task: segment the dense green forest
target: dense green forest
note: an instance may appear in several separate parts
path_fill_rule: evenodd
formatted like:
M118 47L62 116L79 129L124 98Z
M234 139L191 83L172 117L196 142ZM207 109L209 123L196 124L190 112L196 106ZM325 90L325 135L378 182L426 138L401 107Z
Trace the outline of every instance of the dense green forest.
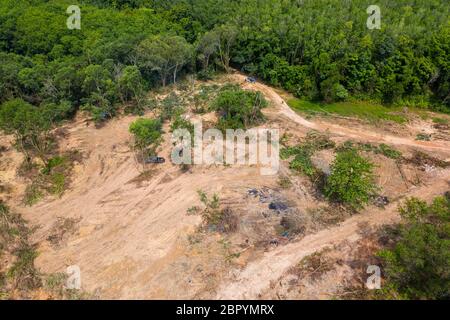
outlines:
M305 112L318 105L338 110L345 116L355 116L372 105L374 118L402 123L407 120L397 114L390 114L394 107L409 106L450 113L450 0L345 0L0 0L0 131L14 135L14 146L24 154L24 160L18 169L18 175L31 180L24 193L24 204L33 205L46 194L62 195L69 182L72 168L83 156L76 150L59 153L53 129L64 120L71 119L78 110L86 110L97 123L108 120L124 110L139 114L150 108L160 107L160 118L139 118L130 124L129 131L133 136L133 147L144 164L146 155L154 155L162 140L164 121L171 120L171 130L186 128L193 132L193 124L182 117L181 98L173 91L160 101L147 96L148 92L194 77L200 80L212 79L217 74L239 70L277 87L283 88L298 98L288 102L293 109ZM429 204L414 198L399 209L404 222L387 233L394 242L378 254L384 267L387 289L369 298L446 299L450 298L448 262L450 194ZM304 141L294 146L286 146L281 151L282 160L290 160L289 168L309 177L317 191L334 205L347 206L355 212L370 202L378 191L374 181L374 164L360 155L359 151L372 152L395 160L401 174L399 163L405 160L400 152L385 144L342 145L339 149L328 137L309 133ZM189 101L200 114L208 108L219 113L218 128L247 128L265 120L261 110L268 104L261 93L245 90L232 83L213 89L206 85ZM37 253L28 241L30 231L21 218L0 201L0 237L7 246L0 246L0 254L13 247L16 260L8 279L0 274L0 287L14 280L20 286L36 288L43 286L33 263ZM200 199L206 208L202 214L208 224L214 224L225 230L237 228L230 211L218 211L219 199L215 194L211 200L200 190ZM336 148L336 155L328 177L312 163L313 152ZM369 29L367 8L375 3L381 10L381 29ZM70 4L81 7L81 29L70 29L67 25ZM0 290L0 299L6 295Z
M147 90L174 82L188 73L195 73L199 79L206 79L216 72L228 72L232 67L254 75L271 84L282 87L302 98L330 102L352 98L374 100L388 104L403 104L450 111L450 6L447 0L380 0L376 3L381 7L381 29L368 30L366 23L369 16L366 10L372 1L362 0L131 0L80 0L81 16L81 29L69 30L65 24L69 15L66 10L74 1L58 0L2 0L0 6L0 103L11 101L32 113L43 109L35 115L53 123L70 116L80 108L90 111L96 120L103 120L115 115L119 106L128 103L143 108L147 102L142 97ZM10 123L14 114L3 112L4 122Z

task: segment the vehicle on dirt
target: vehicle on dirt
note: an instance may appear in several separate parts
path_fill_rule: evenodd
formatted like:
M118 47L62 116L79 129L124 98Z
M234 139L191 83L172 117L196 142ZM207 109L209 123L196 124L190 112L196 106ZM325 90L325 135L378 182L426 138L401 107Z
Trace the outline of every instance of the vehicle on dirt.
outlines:
M247 77L246 80L246 82L253 83L257 82L256 81L256 78L254 77Z
M149 163L154 163L158 164L166 162L164 161L166 160L162 157L155 156L151 156L147 158L143 161L148 164Z

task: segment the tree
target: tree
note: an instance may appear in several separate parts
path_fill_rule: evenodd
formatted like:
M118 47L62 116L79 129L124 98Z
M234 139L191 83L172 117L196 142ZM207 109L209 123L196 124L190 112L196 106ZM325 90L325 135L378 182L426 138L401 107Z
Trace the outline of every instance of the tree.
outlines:
M127 101L131 99L135 99L138 103L142 96L144 88L143 79L139 70L138 66L126 66L121 72L117 80L118 84L119 94L122 101L123 102Z
M214 33L210 37L215 40L218 51L219 56L222 66L227 73L231 72L230 71L230 67L229 65L231 57L231 49L235 44L237 40L238 32L237 28L233 25L227 24L229 25L224 25L217 27L212 31Z
M46 68L42 65L38 65L31 68L25 68L21 69L18 75L19 82L22 88L22 92L26 94L35 98L39 95L42 88L44 84L44 80ZM35 99L38 100L40 99Z
M361 157L354 148L338 152L338 153L331 167L331 173L326 180L325 189L325 193L326 197L332 200L340 202L348 205L354 209L358 209L368 202L372 194L376 191L376 187L374 183L373 164L365 158Z
M2 62L0 65L0 102L3 102L9 99L11 99L18 95L20 92L19 76L18 75L20 71L24 66L23 65L25 59L22 56L11 53L0 52L0 59Z
M173 81L175 84L177 75L181 69L190 59L192 52L192 48L190 44L188 44L184 38L177 36L168 36L156 35L143 40L137 48L137 57L138 65L144 70L148 72L156 72L159 74L163 87L166 85L167 79L171 72L173 75Z
M398 208L404 223L398 226L396 232L395 246L391 249L385 249L378 254L383 260L387 283L387 294L393 294L388 290L393 290L395 295L410 299L450 299L450 293L450 206L450 197L436 197L430 205L423 201L416 198L407 199L404 205Z
M161 133L162 124L159 119L154 119L140 118L131 123L129 128L129 132L133 134L134 140L134 147L139 153L141 161L145 160L146 155L154 155L158 146L161 142Z
M167 79L170 69L170 49L168 44L159 36L153 36L142 41L137 48L137 62L140 68L149 73L154 71L158 73L160 77L163 87L165 87Z
M50 100L56 103L62 100L68 100L78 105L80 99L83 95L82 88L81 89L84 74L83 70L78 72L76 62L69 60L64 60L60 61L53 61L49 71L44 82L44 88L42 92L45 100Z
M111 73L103 91L82 90L86 69L93 65L101 66L108 71L111 65L137 65L147 83L159 82L164 85L177 79L192 59L192 43L196 44L197 58L204 69L198 73L198 78L209 79L208 69L213 63L229 73L231 61L238 68L284 88L297 96L329 102L344 99L351 95L387 103L404 103L450 112L450 40L450 28L448 24L448 4L444 1L415 0L416 11L401 1L380 0L379 5L390 12L389 19L383 19L383 32L361 32L366 29L365 0L353 0L350 5L342 5L342 0L293 1L257 0L235 1L201 0L192 1L116 0L84 0L82 31L68 30L65 25L67 17L64 4L52 1L2 0L0 6L0 102L20 97L36 106L44 102L70 101L75 109L87 104L97 115L114 114L116 79Z
M42 114L42 117L49 123L53 126L55 126L62 121L69 118L69 117L73 112L73 107L69 101L61 101L58 103L45 103L40 105L39 109Z
M47 162L46 154L50 145L49 136L49 132L51 128L51 122L39 109L20 99L15 99L4 103L0 108L0 127L5 133L14 135L18 149L25 154L27 162L32 158L29 152L30 149L34 151L42 161L46 164Z
M100 65L88 65L84 70L84 78L82 86L83 89L86 94L89 95L94 92L101 94L105 93L108 85L111 81L111 77L107 69Z
M89 65L84 70L84 79L82 84L82 88L87 97L83 99L85 103L82 109L88 111L90 111L93 117L94 121L98 122L103 121L114 116L117 110L115 103L117 99L117 85L111 78L110 72L103 65Z
M251 125L257 124L263 117L261 109L267 106L267 102L261 92L257 92L244 90L237 86L224 87L214 101L212 107L219 112L220 118L218 126L223 129L230 129L245 128Z
M338 71L338 65L336 62L332 62L331 56L327 53L321 53L318 57L313 59L313 66L316 77L317 84L320 89L321 98L326 102L331 102L338 99L338 94L346 96L346 90L341 86L339 82L341 77Z
M172 118L178 114L182 113L181 98L174 92L172 92L168 95L161 101L160 106L161 112L160 117L162 121L164 121Z
M173 77L173 83L176 83L177 74L183 66L187 64L190 59L192 58L193 50L192 46L182 37L174 36L176 37L169 37L167 40L171 49L171 65Z
M198 54L197 58L202 62L202 67L204 71L208 69L211 56L218 52L219 44L217 36L217 33L211 31L204 34L200 39L197 46L197 50Z

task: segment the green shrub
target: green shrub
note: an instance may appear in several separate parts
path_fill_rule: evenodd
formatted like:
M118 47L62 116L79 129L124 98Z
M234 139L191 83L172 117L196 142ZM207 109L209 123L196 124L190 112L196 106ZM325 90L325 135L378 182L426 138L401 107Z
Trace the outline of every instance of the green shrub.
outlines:
M324 191L327 198L331 200L343 203L355 209L363 207L369 200L371 195L376 191L376 187L374 183L373 164L368 160L360 156L354 148L349 150L339 151L331 167L331 173L326 182Z
M29 242L29 238L32 231L27 225L26 221L22 218L20 214L12 212L7 206L0 202L0 256L5 255L7 260L0 260L0 269L6 273L0 273L0 298L9 296L13 289L15 294L24 292L35 289L42 285L40 275L34 265L34 261L37 256L37 252L34 247ZM13 257L10 264L8 264L9 256Z
M394 159L398 159L402 157L402 153L399 151L393 148L388 145L384 144L380 144L379 147L379 149L380 153L389 158Z
M378 146L370 143L364 143L354 142L347 140L342 144L338 147L338 151L341 151L354 149L367 152L372 152L376 154L381 154L388 158L395 159L399 159L402 157L402 153L394 148L388 145L383 143Z
M62 195L65 189L66 183L66 177L63 173L57 172L58 173L54 173L51 177L51 182L50 193L55 195L60 196Z
M40 185L34 182L32 183L26 187L23 201L25 205L31 206L40 201L44 195Z
M100 94L96 93L92 93L90 97L85 99L85 103L80 107L80 111L81 110L89 112L91 116L93 121L98 124L103 122L113 117L117 114L118 109L117 105L113 103L104 96Z
M217 225L220 221L221 217L221 213L219 207L219 198L217 194L213 194L212 198L210 199L207 194L203 191L202 190L198 190L198 194L200 198L200 201L204 204L205 208L202 213L203 218L206 224L211 225Z
M194 125L190 121L183 118L183 117L179 115L177 116L176 116L170 127L172 132L177 129L187 129L190 133L192 137L194 133Z
M310 149L304 148L303 148L296 152L295 158L290 162L290 168L297 171L301 172L306 175L310 177L314 176L316 172L316 169L313 164L311 160L311 153Z
M394 248L380 251L378 255L382 258L387 282L385 293L390 295L394 294L410 299L450 299L450 293L450 199L445 197L436 197L431 205L416 198L409 198L404 205L398 209L405 223L398 226L396 232L397 238Z
M424 133L420 133L416 135L416 140L423 141L430 141L431 139L431 135Z
M283 148L280 151L280 157L282 160L286 160L292 156L300 152L301 152L302 148L301 144L296 146L294 146Z
M214 75L214 72L210 69L203 69L197 73L197 79L200 80L205 81L212 80Z
M338 83L333 86L334 96L335 94L335 100L345 100L347 99L349 95L348 92L345 87Z
M134 135L134 146L143 154L147 151L150 153L154 153L159 145L161 141L162 128L162 124L159 119L155 119L139 118L130 124L129 131L131 133Z
M290 147L282 148L280 151L280 158L284 160L294 156L293 160L290 163L290 168L306 175L311 178L316 178L320 171L314 166L312 162L311 157L316 151L327 149L334 148L335 144L327 135L315 131L308 132L304 142L298 145Z
M224 86L212 104L212 108L218 112L220 117L218 127L223 130L228 129L246 128L250 126L258 124L263 119L263 115L261 109L267 106L267 102L262 93L240 89L238 86Z
M434 117L432 119L433 123L442 125L446 125L449 124L449 120L444 118Z
M173 117L178 115L182 112L183 108L182 102L181 98L174 92L172 92L164 98L161 102L160 104L161 114L161 119L163 120L167 120L173 118Z
M44 174L48 174L55 168L64 164L66 160L64 157L60 156L56 156L54 157L49 159L46 165L41 171Z
M14 283L14 286L19 288L23 290L30 289L35 289L41 286L42 284L41 280L37 271L34 266L34 261L38 254L36 250L32 246L25 245L16 252L17 259L8 271L7 274L7 278L12 279Z
M24 197L23 202L27 205L31 206L36 203L47 194L52 194L60 197L64 192L68 184L74 161L81 161L79 152L75 151L71 151L62 155L58 155L53 157L48 160L44 167L39 170L30 170L28 176L31 180L31 184L27 186Z
M238 227L239 220L235 213L228 207L223 208L225 209L220 209L220 204L218 194L214 194L210 199L204 191L198 190L199 197L205 208L200 212L202 216L203 222L207 227L217 231L227 233L236 231ZM194 214L199 212L199 207L192 207L188 209L188 214Z

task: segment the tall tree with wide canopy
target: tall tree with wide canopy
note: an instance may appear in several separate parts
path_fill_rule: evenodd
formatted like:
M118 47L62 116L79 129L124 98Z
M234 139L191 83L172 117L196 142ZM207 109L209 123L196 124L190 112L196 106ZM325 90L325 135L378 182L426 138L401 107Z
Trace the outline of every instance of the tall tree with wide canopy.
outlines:
M173 82L176 82L177 75L184 65L186 65L192 56L192 47L184 38L177 36L156 35L147 38L142 41L137 48L137 62L140 68L148 72L157 72L160 78L163 87L166 86L167 80L171 73L173 76Z

